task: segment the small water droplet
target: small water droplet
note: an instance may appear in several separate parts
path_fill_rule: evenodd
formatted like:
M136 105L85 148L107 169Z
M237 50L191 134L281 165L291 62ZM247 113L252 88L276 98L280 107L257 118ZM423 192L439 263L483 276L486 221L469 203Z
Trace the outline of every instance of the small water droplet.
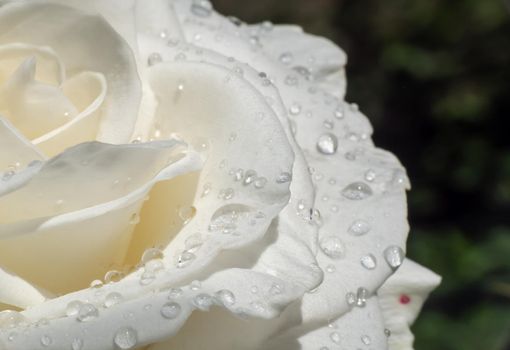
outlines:
M276 179L276 183L281 184L289 182L292 180L292 174L288 172L283 172L279 174Z
M320 239L320 247L323 252L329 257L333 259L338 259L342 258L345 254L345 248L343 242L338 237L332 236L328 236Z
M175 263L177 268L184 268L188 266L195 260L196 256L192 253L188 251L183 251L183 252L177 255L176 257L176 261Z
M87 322L92 320L98 317L99 316L99 312L97 308L93 305L88 303L84 304L82 304L79 309L77 317L77 320L81 322Z
M83 340L79 338L75 338L72 342L71 345L71 349L74 350L82 350L83 348L84 342Z
M356 294L356 306L360 307L364 307L366 305L366 301L368 297L368 290L362 287L359 287Z
M355 182L346 186L341 192L342 195L346 198L352 200L361 200L365 199L369 197L373 194L373 192L370 186L363 182Z
M371 338L367 335L363 335L361 338L362 343L366 345L370 345L371 343Z
M285 65L288 65L292 63L293 59L293 54L289 52L283 52L279 57L279 61Z
M287 75L285 78L284 83L289 86L295 86L297 85L299 81L297 76L293 75Z
M369 223L365 221L360 219L361 220L355 220L350 226L348 230L349 233L355 236L359 236L363 235L367 233L371 230L371 227Z
M139 283L142 285L148 285L152 283L156 278L155 274L154 273L149 271L144 271L140 277Z
M180 298L178 297L182 296L183 292L181 288L171 288L169 291L168 298L171 299Z
M69 316L73 316L77 315L83 303L80 301L75 300L68 303L66 307L66 315Z
M365 180L369 182L373 182L375 180L376 176L376 174L374 170L372 169L368 169L365 173L364 178L365 176Z
M121 327L115 334L114 339L114 343L117 347L117 348L125 350L126 349L131 349L135 347L138 341L138 338L137 333L133 328L129 327Z
M193 218L196 214L196 208L193 206L183 206L179 208L178 213L179 216L183 222L184 225L188 224Z
M218 195L218 199L227 200L229 200L233 198L235 194L235 193L234 189L230 188L225 188L227 189L222 189L220 190Z
M311 80L311 73L309 69L305 67L301 66L295 66L297 67L293 67L294 72L295 71L305 78L305 79L310 80Z
M162 56L158 53L154 52L156 53L151 53L148 57L147 62L148 66L153 66L161 62L162 62Z
M391 336L391 332L390 330L385 328L384 331L384 333L386 337L390 337Z
M300 104L294 103L289 107L289 113L294 116L295 116L301 113L302 108Z
M376 259L372 254L367 254L369 255L364 256L360 259L361 265L365 268L369 270L374 270L377 264Z
M110 271L109 271L105 274L104 279L105 283L111 283L118 282L124 277L124 273L120 271L116 270L112 270Z
M2 178L1 176L2 181L7 181L9 180L16 174L15 171L11 170L9 170L4 173L3 172Z
M336 136L332 134L328 133L321 135L318 140L316 146L318 151L323 154L326 155L331 155L336 153L338 146L338 140Z
M264 188L267 182L267 179L264 177L258 177L254 182L254 187L258 189Z
M0 327L14 328L26 322L27 321L25 317L20 313L16 311L10 310L0 311Z
M336 267L333 265L329 264L330 265L327 265L325 270L327 271L325 272L332 273L336 271Z
M43 335L40 340L41 344L45 347L50 346L53 342L52 338L48 335Z
M210 307L213 303L213 300L210 295L203 293L196 295L193 300L194 305L199 309L204 311L208 311Z
M334 122L332 120L326 119L325 121L324 119L323 126L328 129L333 129L334 127Z
M346 301L349 306L354 306L356 303L357 299L355 294L351 292L348 292L346 295Z
M138 213L134 213L132 214L131 215L129 220L129 224L134 225L138 224L140 221L140 217Z
M216 298L225 306L231 306L235 304L236 303L236 299L234 294L229 290L224 289L219 291L215 293Z
M199 17L205 18L211 16L212 12L212 4L207 0L193 0L192 4L191 5L191 12L195 15Z
M180 305L181 304L179 304L175 302L168 302L163 305L160 311L161 314L164 318L169 319L173 319L177 318L180 314L182 309Z
M396 270L402 263L405 257L404 251L400 247L396 246L388 246L384 251L384 256L385 260L390 267L394 270Z
M151 260L156 259L161 259L165 258L163 253L160 249L156 248L148 248L143 253L140 262L144 265Z
M339 119L343 119L344 117L344 110L343 106L339 106L334 110L334 114L335 118Z
M251 169L250 169L246 171L244 176L243 185L248 185L255 181L255 180L257 177L257 172Z
M330 338L332 342L336 344L340 344L341 340L341 337L339 333L337 332L333 332L330 334Z
M203 185L201 197L205 197L210 193L212 188L212 184L209 182L208 182Z

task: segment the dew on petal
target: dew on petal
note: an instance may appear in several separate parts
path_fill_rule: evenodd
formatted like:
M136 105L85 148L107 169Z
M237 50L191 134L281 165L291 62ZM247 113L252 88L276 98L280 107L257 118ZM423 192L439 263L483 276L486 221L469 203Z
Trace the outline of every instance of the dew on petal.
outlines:
M363 235L367 233L371 230L371 225L367 222L363 220L359 219L360 220L355 220L350 226L348 230L350 234L355 236L359 236Z
M181 305L175 302L169 302L165 304L161 308L160 312L163 317L167 319L173 319L177 318L180 314L182 309Z
M133 349L137 344L138 340L137 331L130 327L122 327L115 333L114 338L114 342L115 346L119 349Z
M53 339L48 335L43 335L40 340L41 344L45 347L46 347L50 346L53 342Z
M336 153L338 146L338 140L336 136L332 134L328 133L321 135L317 141L316 147L319 152L325 155L332 155Z
M377 264L376 259L372 254L367 254L369 255L364 256L360 259L361 265L365 268L369 270L372 270L376 268Z
M147 61L148 66L153 66L161 62L162 62L162 58L161 54L154 52L155 53L151 53L148 58Z
M84 341L80 338L74 338L71 344L71 349L74 350L82 350L84 345Z
M329 257L333 259L339 259L345 256L345 247L342 241L338 237L332 236L328 236L320 239L320 247L323 252Z
M342 195L346 198L352 200L361 200L365 199L369 197L373 194L373 192L370 186L363 182L355 182L346 186L341 192Z
M229 290L224 289L219 291L215 293L216 298L225 306L231 306L235 304L236 303L236 299L234 294Z
M207 0L193 0L191 6L191 12L198 17L206 18L207 17L211 16L212 12L212 4Z
M84 304L82 304L79 309L77 316L77 320L81 322L87 322L99 317L99 312L97 308L93 305L88 303Z
M119 303L123 300L123 298L121 294L117 292L112 292L106 295L104 305L107 308L109 308Z
M402 263L405 257L404 251L400 247L396 246L388 246L384 251L384 256L385 260L390 267L394 270L396 270Z

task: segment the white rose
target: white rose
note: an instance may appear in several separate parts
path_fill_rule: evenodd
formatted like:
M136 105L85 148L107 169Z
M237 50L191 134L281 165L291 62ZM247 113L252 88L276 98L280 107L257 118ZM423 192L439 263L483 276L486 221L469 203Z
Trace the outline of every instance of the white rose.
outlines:
M206 0L142 1L120 0L0 1L0 311L0 349L180 349L330 349L338 348L411 349L413 335L408 331L425 298L440 278L409 260L403 263L407 231L405 190L408 184L404 170L394 156L372 146L370 124L355 105L343 102L345 54L328 40L304 34L297 26L249 25L217 15Z

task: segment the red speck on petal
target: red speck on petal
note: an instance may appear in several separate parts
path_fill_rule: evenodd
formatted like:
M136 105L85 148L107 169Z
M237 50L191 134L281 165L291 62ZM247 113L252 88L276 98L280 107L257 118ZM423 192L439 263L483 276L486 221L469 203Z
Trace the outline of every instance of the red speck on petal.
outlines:
M408 295L404 294L402 294L399 299L400 303L404 305L409 303L411 300L411 299Z

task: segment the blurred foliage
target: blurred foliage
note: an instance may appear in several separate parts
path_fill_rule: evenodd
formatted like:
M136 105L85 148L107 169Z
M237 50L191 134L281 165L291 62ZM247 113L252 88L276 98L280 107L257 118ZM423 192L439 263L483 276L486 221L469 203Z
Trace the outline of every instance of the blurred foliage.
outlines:
M348 100L359 104L374 124L376 144L395 153L406 166L414 188L409 194L409 213L412 230L407 255L444 276L442 286L434 292L414 327L417 350L510 350L510 137L506 118L510 118L510 0L261 0L248 2L235 0L212 0L222 13L236 16L250 22L270 20L276 23L298 23L310 32L328 37L340 45L349 54L348 77Z

